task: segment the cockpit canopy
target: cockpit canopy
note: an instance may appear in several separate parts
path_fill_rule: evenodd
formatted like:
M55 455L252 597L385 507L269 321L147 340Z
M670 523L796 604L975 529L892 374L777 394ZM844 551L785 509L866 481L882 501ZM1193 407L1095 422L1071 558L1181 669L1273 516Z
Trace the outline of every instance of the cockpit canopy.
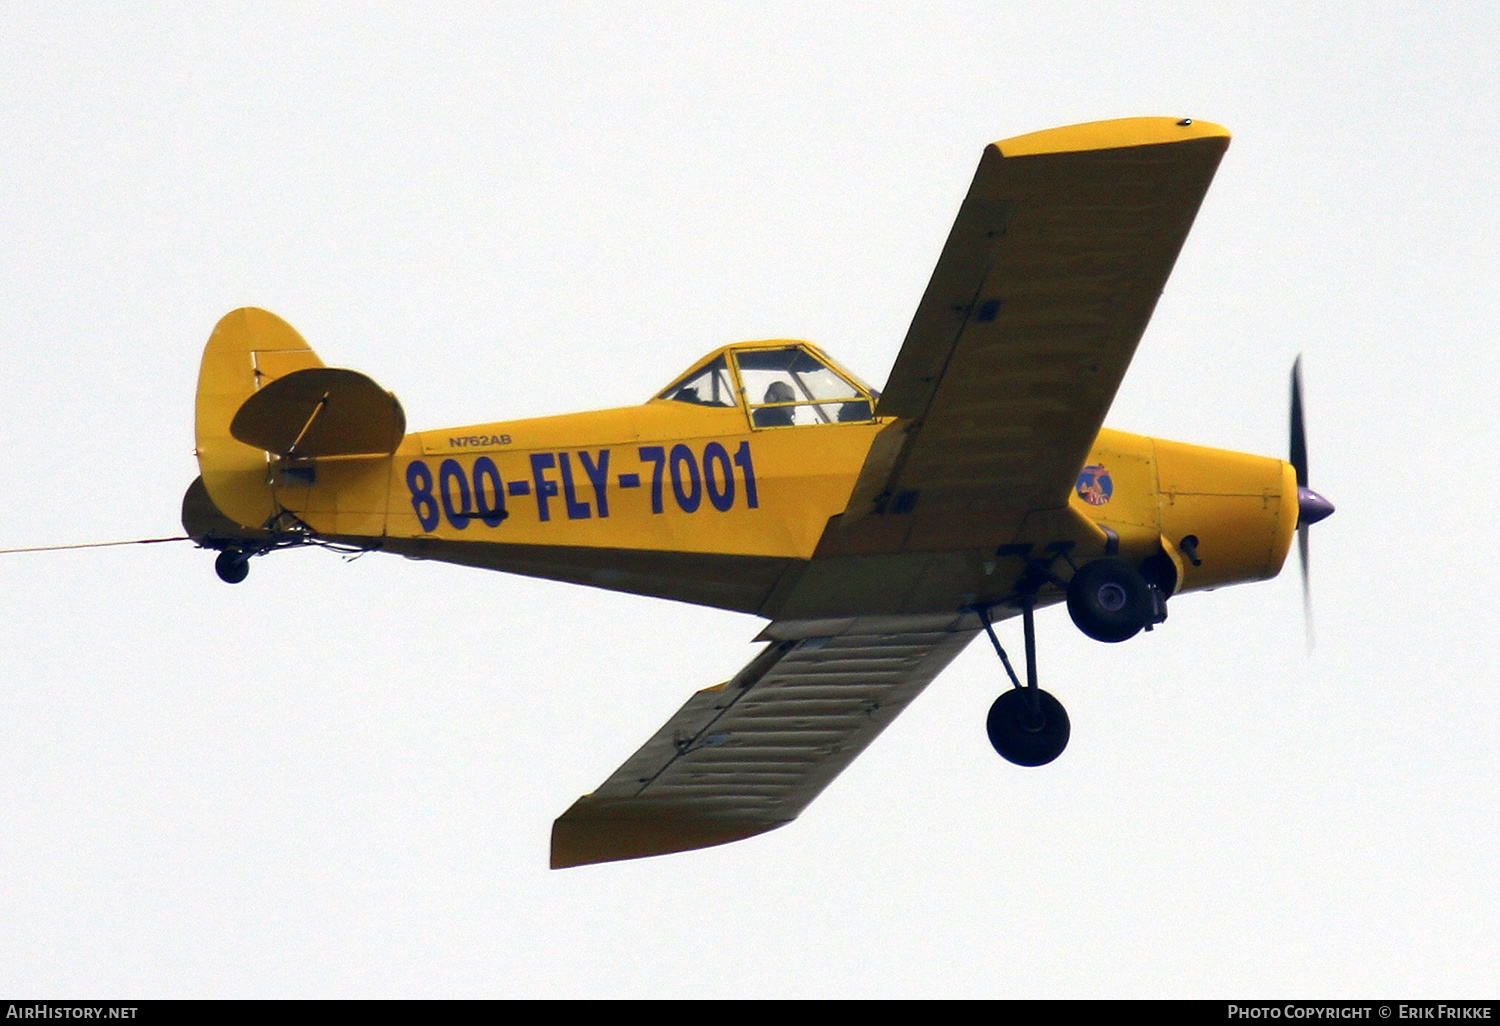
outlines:
M657 397L662 400L725 408L740 406L748 410L752 426L762 428L870 421L878 394L857 381L809 344L796 342L739 343L711 355Z

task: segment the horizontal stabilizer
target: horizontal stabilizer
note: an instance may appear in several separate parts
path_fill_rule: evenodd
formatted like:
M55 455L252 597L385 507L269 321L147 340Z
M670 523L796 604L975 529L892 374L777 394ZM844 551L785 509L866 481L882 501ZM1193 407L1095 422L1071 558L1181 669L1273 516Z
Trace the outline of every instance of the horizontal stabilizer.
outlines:
M347 369L317 367L298 370L270 382L244 400L230 424L230 434L239 441L283 457L306 458L369 456L386 456L395 452L405 433L405 413L396 397L365 375Z

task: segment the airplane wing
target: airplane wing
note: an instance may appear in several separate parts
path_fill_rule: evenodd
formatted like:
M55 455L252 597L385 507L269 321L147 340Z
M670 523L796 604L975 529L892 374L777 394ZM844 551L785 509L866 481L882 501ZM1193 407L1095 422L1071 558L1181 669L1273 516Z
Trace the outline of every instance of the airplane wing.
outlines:
M863 616L839 621L794 619L796 609L901 605L901 594L918 595L937 570L920 560L901 578L902 564L840 557L904 553L925 557L973 543L1007 541L1033 512L1066 511L1069 496L1228 142L1226 130L1207 123L1155 118L1094 123L1018 137L987 148L875 412L895 419L872 446L845 512L830 524L813 559L776 604L784 613L762 635L772 643L732 680L698 693L593 794L581 798L553 825L552 866L561 867L661 854L720 844L765 832L794 819L962 649L979 628L972 614Z
M845 526L871 514L989 515L1017 524L1027 511L1064 507L1230 138L1219 125L1168 118L1137 118L1052 129L988 146L877 406L877 415L901 418L872 448L843 519ZM910 536L885 533L894 548L910 547Z
M954 615L773 622L760 635L771 643L730 681L696 693L657 733L594 792L581 798L553 825L551 866L557 868L648 856L717 845L763 833L793 820L967 644L979 628L975 616Z

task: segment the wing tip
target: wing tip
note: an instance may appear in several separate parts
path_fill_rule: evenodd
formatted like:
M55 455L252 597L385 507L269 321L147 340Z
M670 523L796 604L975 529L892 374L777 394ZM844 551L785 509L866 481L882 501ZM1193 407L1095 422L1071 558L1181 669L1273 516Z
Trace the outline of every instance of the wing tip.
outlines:
M1202 139L1220 139L1222 147L1227 145L1230 134L1224 127L1210 122L1187 118L1161 117L1138 117L1092 122L1049 129L1003 140L993 144L1004 157L1031 156L1167 144Z
M634 809L617 802L584 797L553 823L549 868L556 869L657 856L727 844L776 829L791 820L764 822L735 817L684 814L659 808Z

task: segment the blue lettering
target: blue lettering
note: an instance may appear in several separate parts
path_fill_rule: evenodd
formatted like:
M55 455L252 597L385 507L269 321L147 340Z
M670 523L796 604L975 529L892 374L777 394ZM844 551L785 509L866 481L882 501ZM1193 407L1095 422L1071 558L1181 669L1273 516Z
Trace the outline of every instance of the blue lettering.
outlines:
M544 523L550 520L548 498L557 496L559 492L557 483L545 477L542 471L554 467L556 463L555 455L549 453L535 453L530 456L539 520Z
M576 497L570 456L566 451L558 454L559 467L562 476L563 492L568 519L586 519L591 517L591 511L589 504L585 502L579 502Z
M679 507L685 512L690 513L695 512L701 503L702 493L702 484L696 457L688 446L684 444L673 445L671 453L671 477L674 494ZM682 467L686 468L688 478L691 483L691 491L684 491Z
M578 455L583 468L593 487L598 515L602 518L609 517L607 497L609 450L603 449L599 451L597 466L587 451L580 451Z
M487 527L498 527L508 516L506 497L536 496L538 521L551 522L552 499L562 499L569 520L609 517L610 449L530 453L531 479L504 480L494 459L479 455L469 471L454 458L444 459L435 474L423 460L410 460L405 473L412 508L424 532L433 532L445 517L454 530L464 531L474 519L482 520ZM669 474L676 506L687 514L701 509L704 497L719 513L733 510L738 490L736 467L743 476L746 507L758 509L758 491L749 441L741 441L732 455L720 440L705 443L700 460L690 443L638 447L639 458L651 467L651 512L664 513L666 485ZM643 473L622 472L615 476L619 488L642 488L645 483ZM574 474L574 455L592 492L592 504L579 495L585 483Z
M728 453L718 441L708 443L705 448L703 462L704 480L709 501L719 512L726 512L732 507L735 496L735 484L733 470ZM718 464L721 470L717 473L714 464Z
M755 477L751 455L750 445L747 440L740 444L734 457L735 464L741 467L744 473L746 489L747 508L758 508L758 497Z
M662 513L664 509L663 500L663 486L664 470L666 463L666 456L664 448L660 446L647 446L638 448L639 458L644 461L649 460L655 463L652 481L652 512L658 514Z
M496 465L490 457L482 456L475 463L473 473L475 499L478 515L488 527L498 527L507 516L501 478ZM485 491L485 482L487 478L490 483L491 491L494 497L493 505L488 504Z
M411 495L411 502L415 513L423 530L427 532L433 531L439 521L439 512L437 503L432 493L433 478L429 469L423 461L415 460L408 465L406 479Z
M439 494L444 512L450 524L457 530L467 529L471 518L468 514L471 500L469 485L463 469L455 459L445 459L439 468ZM450 485L456 482L459 494L459 502L457 510L454 506Z

